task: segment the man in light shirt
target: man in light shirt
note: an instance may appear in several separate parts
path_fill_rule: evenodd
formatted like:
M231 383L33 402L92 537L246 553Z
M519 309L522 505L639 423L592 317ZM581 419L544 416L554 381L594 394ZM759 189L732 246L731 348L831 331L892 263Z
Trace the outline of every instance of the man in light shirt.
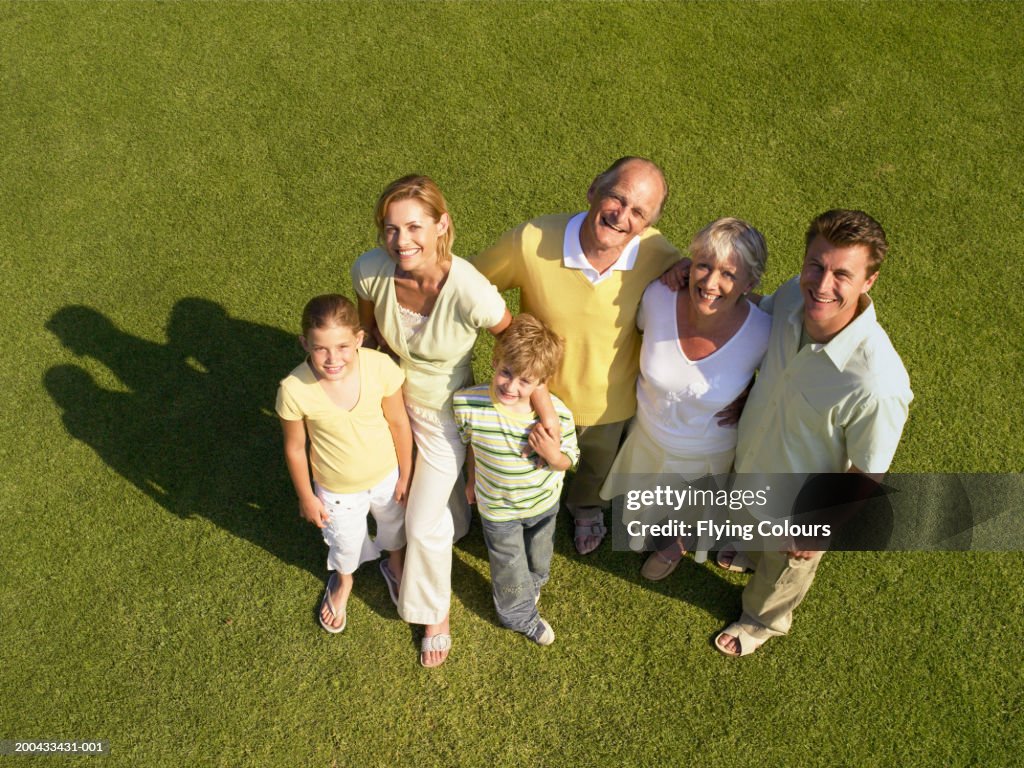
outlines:
M606 532L599 492L617 452L625 425L635 412L640 339L636 326L637 309L646 286L681 258L677 250L654 228L669 192L662 169L648 159L630 156L621 158L594 179L587 193L589 208L586 212L539 217L505 233L498 242L472 261L478 270L501 290L520 287L522 310L535 316L567 342L561 371L549 381L549 389L568 404L576 422L581 453L579 468L568 490L567 504L575 522L575 546L582 555L597 549Z
M815 218L807 231L805 258L801 273L759 303L774 318L766 356L739 423L736 468L740 481L745 474L862 473L879 480L888 469L897 448L912 398L908 374L877 318L869 294L889 247L879 222L860 210L831 210ZM754 572L743 593L743 613L714 638L716 649L728 656L751 654L770 638L788 633L794 611L810 588L823 553L795 545L788 550L749 553ZM722 553L718 564L736 569L743 553Z

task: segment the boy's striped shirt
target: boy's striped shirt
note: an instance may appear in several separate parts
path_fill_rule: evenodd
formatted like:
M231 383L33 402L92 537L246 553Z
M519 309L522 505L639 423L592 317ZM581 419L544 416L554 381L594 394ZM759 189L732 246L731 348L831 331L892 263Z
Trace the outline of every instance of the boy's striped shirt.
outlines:
M453 412L464 444L472 446L475 458L477 503L481 516L493 522L527 518L547 511L559 502L564 473L536 467L532 459L524 459L521 454L530 450L527 442L530 431L537 420L535 413L518 414L507 409L493 397L489 383L457 391L453 399ZM560 399L552 394L551 399L561 426L561 449L575 467L580 457L572 414Z

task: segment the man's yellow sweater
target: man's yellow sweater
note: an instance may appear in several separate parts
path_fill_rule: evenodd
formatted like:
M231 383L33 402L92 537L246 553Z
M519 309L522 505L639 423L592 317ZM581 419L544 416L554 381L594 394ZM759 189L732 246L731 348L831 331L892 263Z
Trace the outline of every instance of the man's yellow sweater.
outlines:
M580 270L563 266L563 245L566 226L572 216L567 214L540 217L505 233L496 244L472 259L475 267L502 291L517 287L521 289L521 310L537 317L566 341L565 357L560 372L548 382L550 390L564 400L573 413L577 427L611 423L630 419L636 411L636 381L639 370L640 336L635 325L638 308L646 286L680 258L679 252L656 229L648 228L642 236L634 268L615 272L594 286Z

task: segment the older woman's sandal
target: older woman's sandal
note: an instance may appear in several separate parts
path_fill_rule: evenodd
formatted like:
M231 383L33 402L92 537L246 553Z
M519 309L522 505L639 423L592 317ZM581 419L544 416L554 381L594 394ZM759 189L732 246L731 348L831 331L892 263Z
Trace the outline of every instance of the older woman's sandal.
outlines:
M673 547L673 551L655 551L650 554L641 568L641 575L646 579L652 581L660 581L671 575L681 562L683 554L678 547Z
M652 581L659 581L665 579L674 572L682 558L672 559L665 558L661 553L656 551L651 553L646 560L640 570L641 576L647 580Z
M577 552L582 555L589 554L598 548L602 542L607 530L601 517L597 518L574 520L574 542ZM593 542L588 544L587 539L597 539Z

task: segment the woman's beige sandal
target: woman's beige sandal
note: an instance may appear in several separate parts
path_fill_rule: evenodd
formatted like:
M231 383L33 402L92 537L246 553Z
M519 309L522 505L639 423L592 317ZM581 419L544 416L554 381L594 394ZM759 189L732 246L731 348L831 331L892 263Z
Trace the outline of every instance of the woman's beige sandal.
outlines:
M447 660L448 653L452 646L452 639L450 634L446 633L441 633L430 636L424 636L421 642L421 647L420 662L422 666L430 668L439 666ZM434 664L426 664L425 655L433 651L442 652L446 655L440 661Z
M719 552L716 558L716 564L721 568L730 572L741 573L754 573L754 563L746 552L738 550L733 545L728 545Z

